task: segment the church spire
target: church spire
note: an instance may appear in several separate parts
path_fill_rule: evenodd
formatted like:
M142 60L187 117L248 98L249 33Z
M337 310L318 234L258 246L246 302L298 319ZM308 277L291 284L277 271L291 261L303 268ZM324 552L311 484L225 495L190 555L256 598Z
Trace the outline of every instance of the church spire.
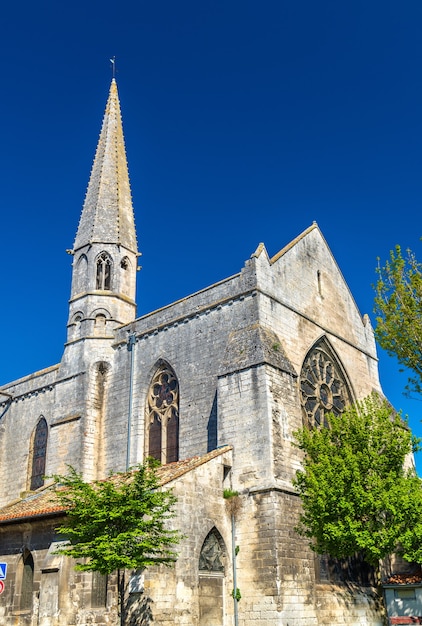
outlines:
M129 179L117 85L113 77L111 84L102 126L80 221L73 248L75 252L86 245L97 243L121 245L131 252L137 253L137 244Z
M66 346L62 364L63 371L70 372L76 363L103 355L102 360L106 363L116 327L132 322L136 316L136 278L138 254L135 227L117 86L114 77L111 84L99 140L73 249L69 251L72 255L72 282L69 306L68 331Z

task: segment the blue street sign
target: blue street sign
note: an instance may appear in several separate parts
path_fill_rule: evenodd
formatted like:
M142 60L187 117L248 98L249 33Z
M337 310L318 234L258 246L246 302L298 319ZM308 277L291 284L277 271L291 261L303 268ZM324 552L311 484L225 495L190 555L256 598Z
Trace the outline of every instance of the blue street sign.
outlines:
M0 563L0 580L6 579L7 569L7 563Z

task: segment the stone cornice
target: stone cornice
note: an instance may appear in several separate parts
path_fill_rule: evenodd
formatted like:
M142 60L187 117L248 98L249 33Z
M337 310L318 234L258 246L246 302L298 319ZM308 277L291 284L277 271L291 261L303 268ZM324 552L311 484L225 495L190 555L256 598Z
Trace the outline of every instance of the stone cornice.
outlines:
M231 306L234 302L242 301L249 297L253 297L261 295L274 301L310 323L321 329L324 333L333 337L359 351L366 356L377 362L378 360L377 356L369 352L353 342L341 336L336 332L320 323L283 300L258 287L253 288L215 301L199 307L190 313L179 316L168 322L163 322L146 329L141 332L136 333L136 340L146 339L151 336L189 322L193 319L209 314L211 311L220 309L225 306ZM120 348L126 344L126 340L123 339L114 343L114 347ZM163 309L159 309L139 319L145 320L148 316L152 317ZM136 330L137 319L130 326ZM174 304L164 308L167 309L174 305Z
M16 403L20 400L24 400L28 398L35 397L42 393L46 393L48 391L52 391L57 385L68 381L76 378L85 374L85 372L79 372L79 373L53 381L32 389L26 391L21 393L13 394L12 403ZM7 401L0 403L0 407L6 406ZM24 382L28 382L32 379L24 379ZM17 383L16 386L20 386L21 383Z

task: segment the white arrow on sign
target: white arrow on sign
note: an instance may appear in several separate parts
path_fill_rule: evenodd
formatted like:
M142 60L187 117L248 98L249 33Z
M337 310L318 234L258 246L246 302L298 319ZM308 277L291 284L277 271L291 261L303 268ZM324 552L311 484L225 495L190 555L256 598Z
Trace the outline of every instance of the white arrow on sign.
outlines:
M0 580L5 579L6 579L7 569L7 564L5 563L0 563Z

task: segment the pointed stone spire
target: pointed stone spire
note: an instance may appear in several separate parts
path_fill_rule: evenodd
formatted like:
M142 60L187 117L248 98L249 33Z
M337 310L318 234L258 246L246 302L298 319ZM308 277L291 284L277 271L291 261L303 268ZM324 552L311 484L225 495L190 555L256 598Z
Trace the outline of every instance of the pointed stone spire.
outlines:
M108 363L113 350L114 332L117 327L132 322L136 316L136 279L138 254L133 211L117 87L114 77L111 85L99 140L73 250L69 251L72 255L72 283L70 296L67 340L61 364L61 371L66 377L83 365L88 369L94 360Z
M116 81L113 77L111 84L100 135L83 208L74 245L74 251L92 243L115 244L120 245L132 252L137 253L137 244L134 217L125 148L118 93Z

